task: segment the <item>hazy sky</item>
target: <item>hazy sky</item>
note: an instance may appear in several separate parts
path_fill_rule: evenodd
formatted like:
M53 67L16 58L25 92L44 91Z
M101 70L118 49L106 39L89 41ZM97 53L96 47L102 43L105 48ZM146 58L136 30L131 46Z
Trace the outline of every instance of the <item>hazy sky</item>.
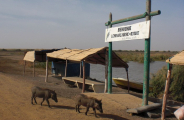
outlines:
M64 48L64 47L71 48L82 49L103 47L108 45L108 43L105 43L105 31L106 27L105 24L109 19L109 14L111 11L113 20L116 20L129 17L136 15L143 14L146 10L146 0L0 0L0 48L37 48L41 49ZM162 50L179 51L184 50L184 0L152 0L151 4L152 8L151 9L152 11L161 10L161 15L154 16L151 20L151 50ZM113 42L113 49L116 50L120 49L123 50L144 50L144 40L134 40L132 41L125 41ZM119 26L126 25L142 21L146 21L144 17L143 19L137 20L130 22L123 23L113 26Z

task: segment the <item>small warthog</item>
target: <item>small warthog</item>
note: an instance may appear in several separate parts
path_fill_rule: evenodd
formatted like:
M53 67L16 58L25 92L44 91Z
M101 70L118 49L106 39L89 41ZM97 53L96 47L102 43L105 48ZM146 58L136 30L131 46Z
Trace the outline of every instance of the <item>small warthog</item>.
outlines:
M34 87L32 87L31 90L32 91L31 104L33 104L33 98L35 102L37 105L36 98L36 97L43 98L43 102L42 100L41 105L42 107L42 103L44 102L45 99L47 101L48 105L49 108L50 106L48 99L51 98L56 102L58 102L57 98L57 94L55 93L56 92L48 89L44 89L36 86Z
M85 95L81 94L79 95L77 95L76 98L76 113L78 111L80 113L79 109L80 105L82 105L86 107L87 107L86 110L85 115L87 115L87 111L88 112L90 107L93 108L94 114L96 118L96 109L100 111L102 114L103 112L102 105L102 101L101 103L102 100L99 100L93 97L89 97Z

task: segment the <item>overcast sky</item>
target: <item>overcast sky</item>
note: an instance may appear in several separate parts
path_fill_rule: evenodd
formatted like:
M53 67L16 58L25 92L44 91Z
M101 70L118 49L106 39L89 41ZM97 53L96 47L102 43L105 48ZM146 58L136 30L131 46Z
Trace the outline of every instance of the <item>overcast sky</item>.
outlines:
M109 13L112 12L112 19L116 20L129 17L136 15L143 14L146 10L146 0L0 0L0 48L23 48L21 49L30 48L48 49L57 48L63 48L65 47L74 49L74 48L78 49L97 48L101 47L108 46L108 43L105 43L105 31L106 27L105 24L109 19ZM151 11L161 10L161 14L156 16L152 17L151 22L151 50L162 50L179 51L184 50L184 0L152 0L151 5L152 6ZM113 50L144 50L144 40L135 40L131 41L123 41L113 42ZM114 27L136 23L141 21L145 21L145 18L141 19L130 22L122 23L114 26Z

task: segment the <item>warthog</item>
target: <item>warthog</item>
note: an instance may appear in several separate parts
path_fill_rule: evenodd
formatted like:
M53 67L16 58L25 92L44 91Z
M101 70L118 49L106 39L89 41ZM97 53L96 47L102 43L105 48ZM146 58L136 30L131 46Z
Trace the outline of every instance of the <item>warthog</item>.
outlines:
M36 86L34 87L32 87L31 90L32 91L31 104L33 104L33 98L35 102L37 105L36 98L36 97L43 98L43 102L42 100L41 105L42 107L42 103L44 102L45 99L47 101L48 105L49 108L50 106L48 99L51 98L56 102L58 102L57 98L57 94L55 93L56 92L48 89L44 89Z
M86 107L86 110L85 115L87 115L87 111L88 112L90 107L93 108L94 114L96 118L96 109L100 111L102 114L103 112L102 105L102 101L101 103L102 100L99 100L93 97L89 97L85 95L81 94L79 95L77 95L76 98L76 113L78 111L80 113L79 109L80 105L82 105Z

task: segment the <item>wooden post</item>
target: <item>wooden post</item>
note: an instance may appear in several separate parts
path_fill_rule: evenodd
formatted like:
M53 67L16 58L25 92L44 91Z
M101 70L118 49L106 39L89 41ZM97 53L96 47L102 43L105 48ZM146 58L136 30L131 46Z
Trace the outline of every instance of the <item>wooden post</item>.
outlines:
M67 77L67 58L66 60L65 71L65 77Z
M105 52L105 84L104 93L107 93L108 87L108 49L106 49Z
M130 87L129 83L129 79L128 72L128 68L125 68L126 70L128 83L128 94L129 92L129 85Z
M83 60L83 82L82 93L86 92L85 91L85 62Z
M81 79L82 75L81 76L82 69L82 61L80 61L80 76L79 76Z
M171 74L172 64L167 63L169 64L169 68L168 69L166 82L164 95L163 98L162 112L161 120L164 120L165 118L165 112L167 100L167 97L169 89L170 80Z
M46 73L45 82L49 81L48 80L48 59L46 55Z
M33 61L33 77L35 77L35 61Z
M24 60L24 67L23 76L25 76L25 70L26 64L26 60Z
M25 70L26 64L26 60L24 60L24 67L23 76L25 76ZM24 53L24 57L25 57L25 56L27 52L26 50ZM24 59L24 58L23 58L23 59Z

